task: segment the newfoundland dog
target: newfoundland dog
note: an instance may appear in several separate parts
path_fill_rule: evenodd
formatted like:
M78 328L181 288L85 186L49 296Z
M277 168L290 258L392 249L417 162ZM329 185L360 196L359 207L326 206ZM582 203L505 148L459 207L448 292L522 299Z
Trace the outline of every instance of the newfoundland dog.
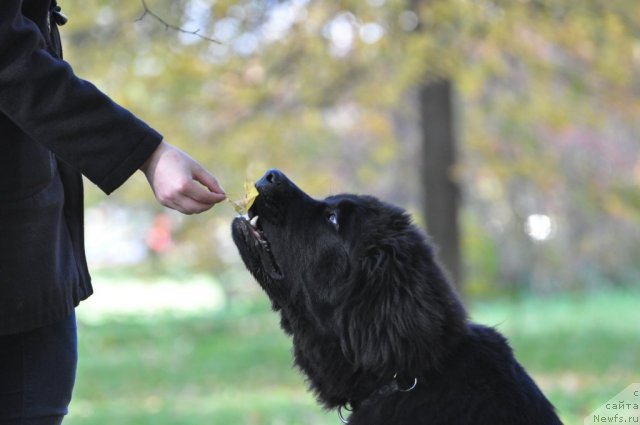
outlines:
M270 298L274 309L280 313L282 329L292 336L295 363L306 376L320 403L329 409L336 409L341 421L353 425L561 425L553 407L515 358L505 338L494 329L469 322L464 308L439 265L425 235L414 226L405 211L372 197L344 194L317 200L311 198L277 170L270 170L255 184L259 194L246 217L237 217L232 224L233 237L246 266Z

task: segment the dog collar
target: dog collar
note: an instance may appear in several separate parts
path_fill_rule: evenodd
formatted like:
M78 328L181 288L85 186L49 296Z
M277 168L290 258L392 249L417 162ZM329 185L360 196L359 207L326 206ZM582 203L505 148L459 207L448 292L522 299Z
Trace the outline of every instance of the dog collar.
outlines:
M418 383L417 377L414 377L414 381L412 385L408 388L404 389L399 388L397 381L397 372L393 377L391 383L387 384L382 387L372 395L363 400L362 404L366 405L372 402L374 398L382 397L398 392L409 392L415 389ZM344 416L342 411L343 409L353 413L353 403L348 402L344 404L339 406L337 410L338 416L343 424L348 424L349 420Z

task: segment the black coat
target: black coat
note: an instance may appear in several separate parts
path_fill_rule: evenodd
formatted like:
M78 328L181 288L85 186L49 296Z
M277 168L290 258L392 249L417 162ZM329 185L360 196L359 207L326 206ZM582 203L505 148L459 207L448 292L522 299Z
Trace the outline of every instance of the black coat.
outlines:
M92 293L84 252L82 174L108 194L118 187L140 167L162 140L161 135L111 100L92 85L76 76L70 66L61 59L56 25L51 23L52 0L0 0L0 335L27 330L59 320L69 314L77 304Z

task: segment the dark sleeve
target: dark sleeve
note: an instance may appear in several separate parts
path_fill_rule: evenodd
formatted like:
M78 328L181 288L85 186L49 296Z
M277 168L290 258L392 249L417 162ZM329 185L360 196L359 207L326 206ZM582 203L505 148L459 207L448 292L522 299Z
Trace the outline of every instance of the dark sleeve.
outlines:
M50 150L59 158L83 174L107 193L112 192L133 174L153 152L162 139L161 135L123 108L117 105L90 83L77 77L66 62L51 55L46 49L44 38L35 23L23 16L21 9L22 0L0 0L0 112L8 117L27 135Z

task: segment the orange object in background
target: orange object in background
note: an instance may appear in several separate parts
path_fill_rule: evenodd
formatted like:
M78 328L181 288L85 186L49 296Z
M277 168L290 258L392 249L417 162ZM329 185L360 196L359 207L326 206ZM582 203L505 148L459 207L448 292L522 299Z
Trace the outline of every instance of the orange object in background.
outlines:
M153 223L146 237L146 243L151 251L157 254L162 254L168 251L173 246L172 231L172 222L170 217L165 214L159 214L154 217Z

